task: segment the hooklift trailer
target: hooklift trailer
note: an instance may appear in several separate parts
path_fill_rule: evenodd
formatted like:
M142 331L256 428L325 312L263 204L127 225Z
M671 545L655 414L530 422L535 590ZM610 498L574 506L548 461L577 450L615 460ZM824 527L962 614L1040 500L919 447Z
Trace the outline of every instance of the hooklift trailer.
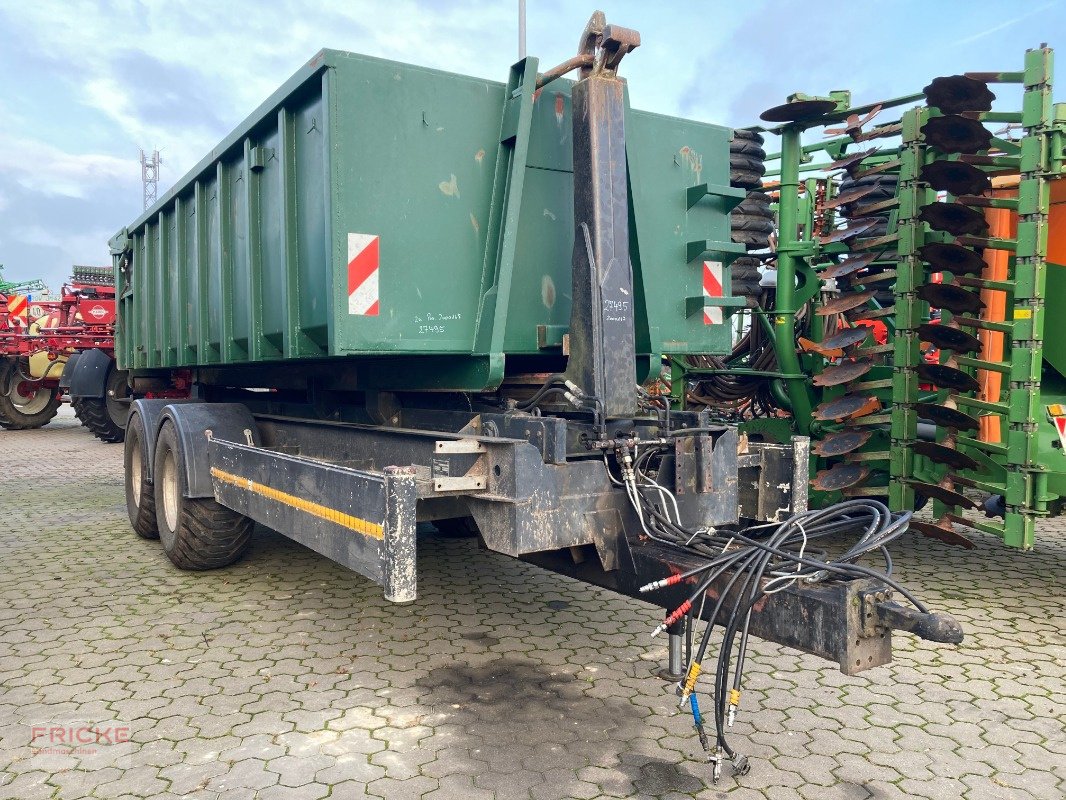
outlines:
M672 673L719 775L727 756L738 774L748 766L726 743L749 633L837 662L847 675L889 662L893 628L941 642L960 642L962 629L948 616L891 600L892 578L856 562L905 532L908 518L861 501L807 513L808 438L782 444L747 442L732 426L712 423L708 412L676 411L640 387L659 373L661 352L728 353L730 337L729 261L744 249L729 241L729 211L746 193L727 185L729 129L631 110L618 65L640 42L637 32L607 24L598 11L584 31L576 57L542 74L534 57L518 62L504 85L326 49L317 55L151 209L111 240L118 281L117 358L134 382L185 398L134 399L125 431L125 487L131 524L142 538L159 537L167 556L182 569L225 567L241 556L257 521L381 584L389 601L417 601L416 524L421 520L452 528L475 523L486 547L667 608ZM715 687L716 738L711 746L693 692L708 645L682 653L682 628L715 619L740 640L734 690ZM833 533L858 538L842 556L816 554L812 541ZM719 674L730 669L731 644L719 656Z

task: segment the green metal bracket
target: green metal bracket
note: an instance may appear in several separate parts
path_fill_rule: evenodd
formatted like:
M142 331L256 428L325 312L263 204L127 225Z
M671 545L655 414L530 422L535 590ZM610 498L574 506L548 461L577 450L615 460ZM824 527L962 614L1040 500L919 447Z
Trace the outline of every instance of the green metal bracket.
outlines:
M725 263L729 263L746 253L746 247L742 244L708 240L697 240L686 243L686 256L689 263L708 256L712 256Z
M687 207L692 208L706 196L722 198L723 211L731 211L739 205L747 196L747 189L705 183L687 188Z
M744 297L713 297L701 295L700 296L686 297L686 315L691 316L702 311L707 308L738 308L746 306L747 302Z

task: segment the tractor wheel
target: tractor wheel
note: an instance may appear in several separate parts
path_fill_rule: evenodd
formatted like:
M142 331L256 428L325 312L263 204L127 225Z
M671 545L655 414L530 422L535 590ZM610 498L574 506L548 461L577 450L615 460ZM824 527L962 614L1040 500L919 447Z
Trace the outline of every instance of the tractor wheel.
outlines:
M12 430L36 429L45 426L56 414L61 401L57 389L40 386L35 390L25 394L19 389L24 382L18 362L13 359L5 359L0 366L0 427Z
M84 397L78 399L77 414L82 423L97 438L106 443L119 443L123 441L126 420L129 414L129 404L122 401L130 395L126 372L113 368L109 372L106 379L105 396L101 398Z
M152 485L147 478L147 468L144 425L140 415L136 415L129 422L128 428L125 432L124 457L125 492L128 515L134 531L141 537L147 539L160 538L156 521L155 498Z
M210 499L184 497L186 482L183 456L179 439L172 423L163 425L157 440L153 473L157 524L164 551L173 564L185 570L208 570L227 566L238 560L248 548L254 527L254 521Z

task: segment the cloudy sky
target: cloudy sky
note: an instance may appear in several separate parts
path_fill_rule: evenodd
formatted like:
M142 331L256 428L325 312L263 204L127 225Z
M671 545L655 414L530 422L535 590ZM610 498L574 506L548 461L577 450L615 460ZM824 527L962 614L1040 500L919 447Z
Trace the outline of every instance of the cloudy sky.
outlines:
M321 47L339 48L503 81L518 52L515 0L0 0L0 258L8 279L41 277L58 289L73 263L108 264L106 240L141 212L139 149L160 148L164 157L159 194L176 181L270 93ZM640 30L644 44L624 64L634 106L737 127L754 122L759 112L797 90L819 95L835 88L851 88L858 102L918 91L931 77L968 70L1018 69L1026 47L1066 45L1053 39L1066 29L1066 0L1021 3L1016 0L747 0L738 3L725 0L597 0L610 21ZM597 1L528 0L528 50L545 68L573 55L579 33Z

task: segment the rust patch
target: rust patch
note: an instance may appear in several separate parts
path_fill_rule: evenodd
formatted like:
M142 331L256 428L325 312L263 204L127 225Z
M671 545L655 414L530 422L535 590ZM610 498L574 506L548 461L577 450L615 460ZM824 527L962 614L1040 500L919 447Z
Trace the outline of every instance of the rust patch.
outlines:
M475 160L478 164L481 164L485 156L485 151L483 147L476 152L474 156Z
M557 295L553 280L549 275L545 274L542 278L542 301L546 308L551 309L554 305L557 299Z
M702 156L688 146L684 146L680 149L679 153L684 164L696 174L698 180L702 172Z
M565 97L560 93L556 93L554 102L555 114L557 124L561 125L563 120L565 105Z
M439 190L445 195L459 198L460 194L457 182L457 178L455 174L451 174L449 180L445 181L441 181L438 185Z
M479 234L480 230L480 226L478 221L472 211L470 214L470 220L475 234Z

